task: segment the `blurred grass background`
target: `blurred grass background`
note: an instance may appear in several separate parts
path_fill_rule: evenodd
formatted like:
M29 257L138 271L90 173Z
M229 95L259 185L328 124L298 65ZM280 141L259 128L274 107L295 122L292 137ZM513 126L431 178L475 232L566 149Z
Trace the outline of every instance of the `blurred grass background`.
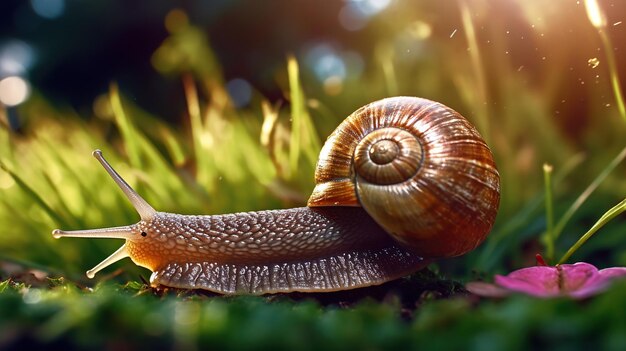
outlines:
M597 332L608 346L626 346L625 338L615 333L626 321L606 306L625 299L623 284L589 304L514 298L501 304L463 299L433 301L416 295L413 302L399 304L393 297L363 302L353 309L291 299L175 297L155 298L141 289L120 289L118 283L136 282L150 274L127 260L118 263L113 277L103 271L94 294L75 288L94 285L83 274L122 244L114 240L52 239L51 230L105 227L133 223L139 218L89 152L99 147L122 176L159 211L207 214L302 206L313 186L313 170L322 141L348 114L366 103L392 95L422 96L451 106L475 124L492 148L502 179L502 199L497 223L487 242L467 256L435 263L431 268L442 279L464 282L532 264L536 253L544 251L543 163L554 165L554 210L557 220L624 147L625 123L614 88L626 73L626 24L622 24L626 3L599 1L607 23L600 30L589 21L583 1L496 1L492 0L426 1L377 0L339 1L323 5L310 1L279 1L272 6L256 1L187 2L176 7L166 2L130 5L122 2L32 1L4 1L0 41L0 100L8 78L18 78L30 86L24 102L2 99L0 116L0 276L5 282L0 293L0 345L46 344L109 348L165 338L171 341L160 348L186 348L210 342L222 347L245 348L260 339L262 345L288 349L305 348L320 338L339 349L368 334L356 345L377 348L423 344L428 334L454 334L480 345L534 346L508 342L539 334L538 346L556 346L567 337L587 338ZM608 209L626 195L626 166L619 164L568 221L555 247L557 258ZM601 267L626 266L625 220L617 218L572 257ZM27 289L31 272L37 277L66 277ZM113 345L93 336L108 318L115 321L104 329ZM454 341L445 338L427 345L455 347ZM240 328L247 337L237 340L230 328ZM494 331L477 334L476 324ZM283 339L282 329L296 333ZM599 334L597 321L608 327ZM406 306L415 311L403 317Z

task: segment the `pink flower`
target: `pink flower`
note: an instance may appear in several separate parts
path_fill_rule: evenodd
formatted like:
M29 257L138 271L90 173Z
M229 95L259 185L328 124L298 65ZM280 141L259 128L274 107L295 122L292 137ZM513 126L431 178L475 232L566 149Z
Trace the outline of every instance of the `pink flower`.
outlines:
M564 264L556 266L537 266L520 269L512 272L506 276L496 275L493 284L481 282L471 282L466 285L467 290L475 294L488 297L502 297L514 293L521 293L537 297L545 298L561 296L567 296L577 299L587 298L603 291L610 285L611 281L619 277L626 278L626 267L615 267L599 270L591 264L580 262L573 264Z

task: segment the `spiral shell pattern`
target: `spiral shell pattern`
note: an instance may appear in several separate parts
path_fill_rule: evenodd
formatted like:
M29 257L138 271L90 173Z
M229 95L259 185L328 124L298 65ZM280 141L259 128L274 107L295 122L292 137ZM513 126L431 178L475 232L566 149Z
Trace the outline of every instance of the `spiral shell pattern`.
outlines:
M484 240L494 223L499 203L499 175L489 148L474 127L462 116L445 105L425 99L413 97L395 97L374 102L361 108L348 117L329 137L321 152L316 171L316 187L309 200L308 206L362 206L372 218L399 242L425 257L447 257L460 255L473 249Z

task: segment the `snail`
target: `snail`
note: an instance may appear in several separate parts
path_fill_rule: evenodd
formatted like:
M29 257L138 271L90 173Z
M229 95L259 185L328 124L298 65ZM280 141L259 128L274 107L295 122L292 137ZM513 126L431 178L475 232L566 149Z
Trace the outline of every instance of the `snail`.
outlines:
M338 126L322 148L315 175L316 185L306 207L219 215L182 215L156 211L126 183L96 149L93 154L121 189L142 218L137 224L110 228L72 231L53 230L53 237L117 238L127 240L120 249L87 272L89 279L104 268L128 256L134 263L152 271L150 285L192 289L203 289L224 294L260 294L284 292L321 292L342 290L380 284L415 272L436 259L461 255L477 247L491 230L499 204L499 175L490 150L473 126L459 114L443 104L417 97L393 97L371 103L357 110Z

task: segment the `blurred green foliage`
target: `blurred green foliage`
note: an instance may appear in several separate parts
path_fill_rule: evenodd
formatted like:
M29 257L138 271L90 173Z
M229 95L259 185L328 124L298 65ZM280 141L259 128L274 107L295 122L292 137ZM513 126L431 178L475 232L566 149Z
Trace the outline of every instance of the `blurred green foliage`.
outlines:
M21 346L95 350L108 349L192 350L207 348L226 350L264 349L281 350L342 350L346 349L391 350L403 349L472 350L526 350L530 349L585 350L592 348L607 350L622 350L626 345L626 337L623 332L626 327L626 283L617 284L602 296L582 302L565 299L540 300L522 296L514 296L502 301L480 301L463 297L424 303L409 319L401 318L403 313L397 301L380 302L365 300L351 307L325 306L311 299L295 301L288 298L240 297L218 298L138 295L137 287L114 288L108 283L100 284L91 292L81 291L69 283L51 282L52 288L30 288L6 281L0 284L0 326L3 330L0 345L5 349Z

